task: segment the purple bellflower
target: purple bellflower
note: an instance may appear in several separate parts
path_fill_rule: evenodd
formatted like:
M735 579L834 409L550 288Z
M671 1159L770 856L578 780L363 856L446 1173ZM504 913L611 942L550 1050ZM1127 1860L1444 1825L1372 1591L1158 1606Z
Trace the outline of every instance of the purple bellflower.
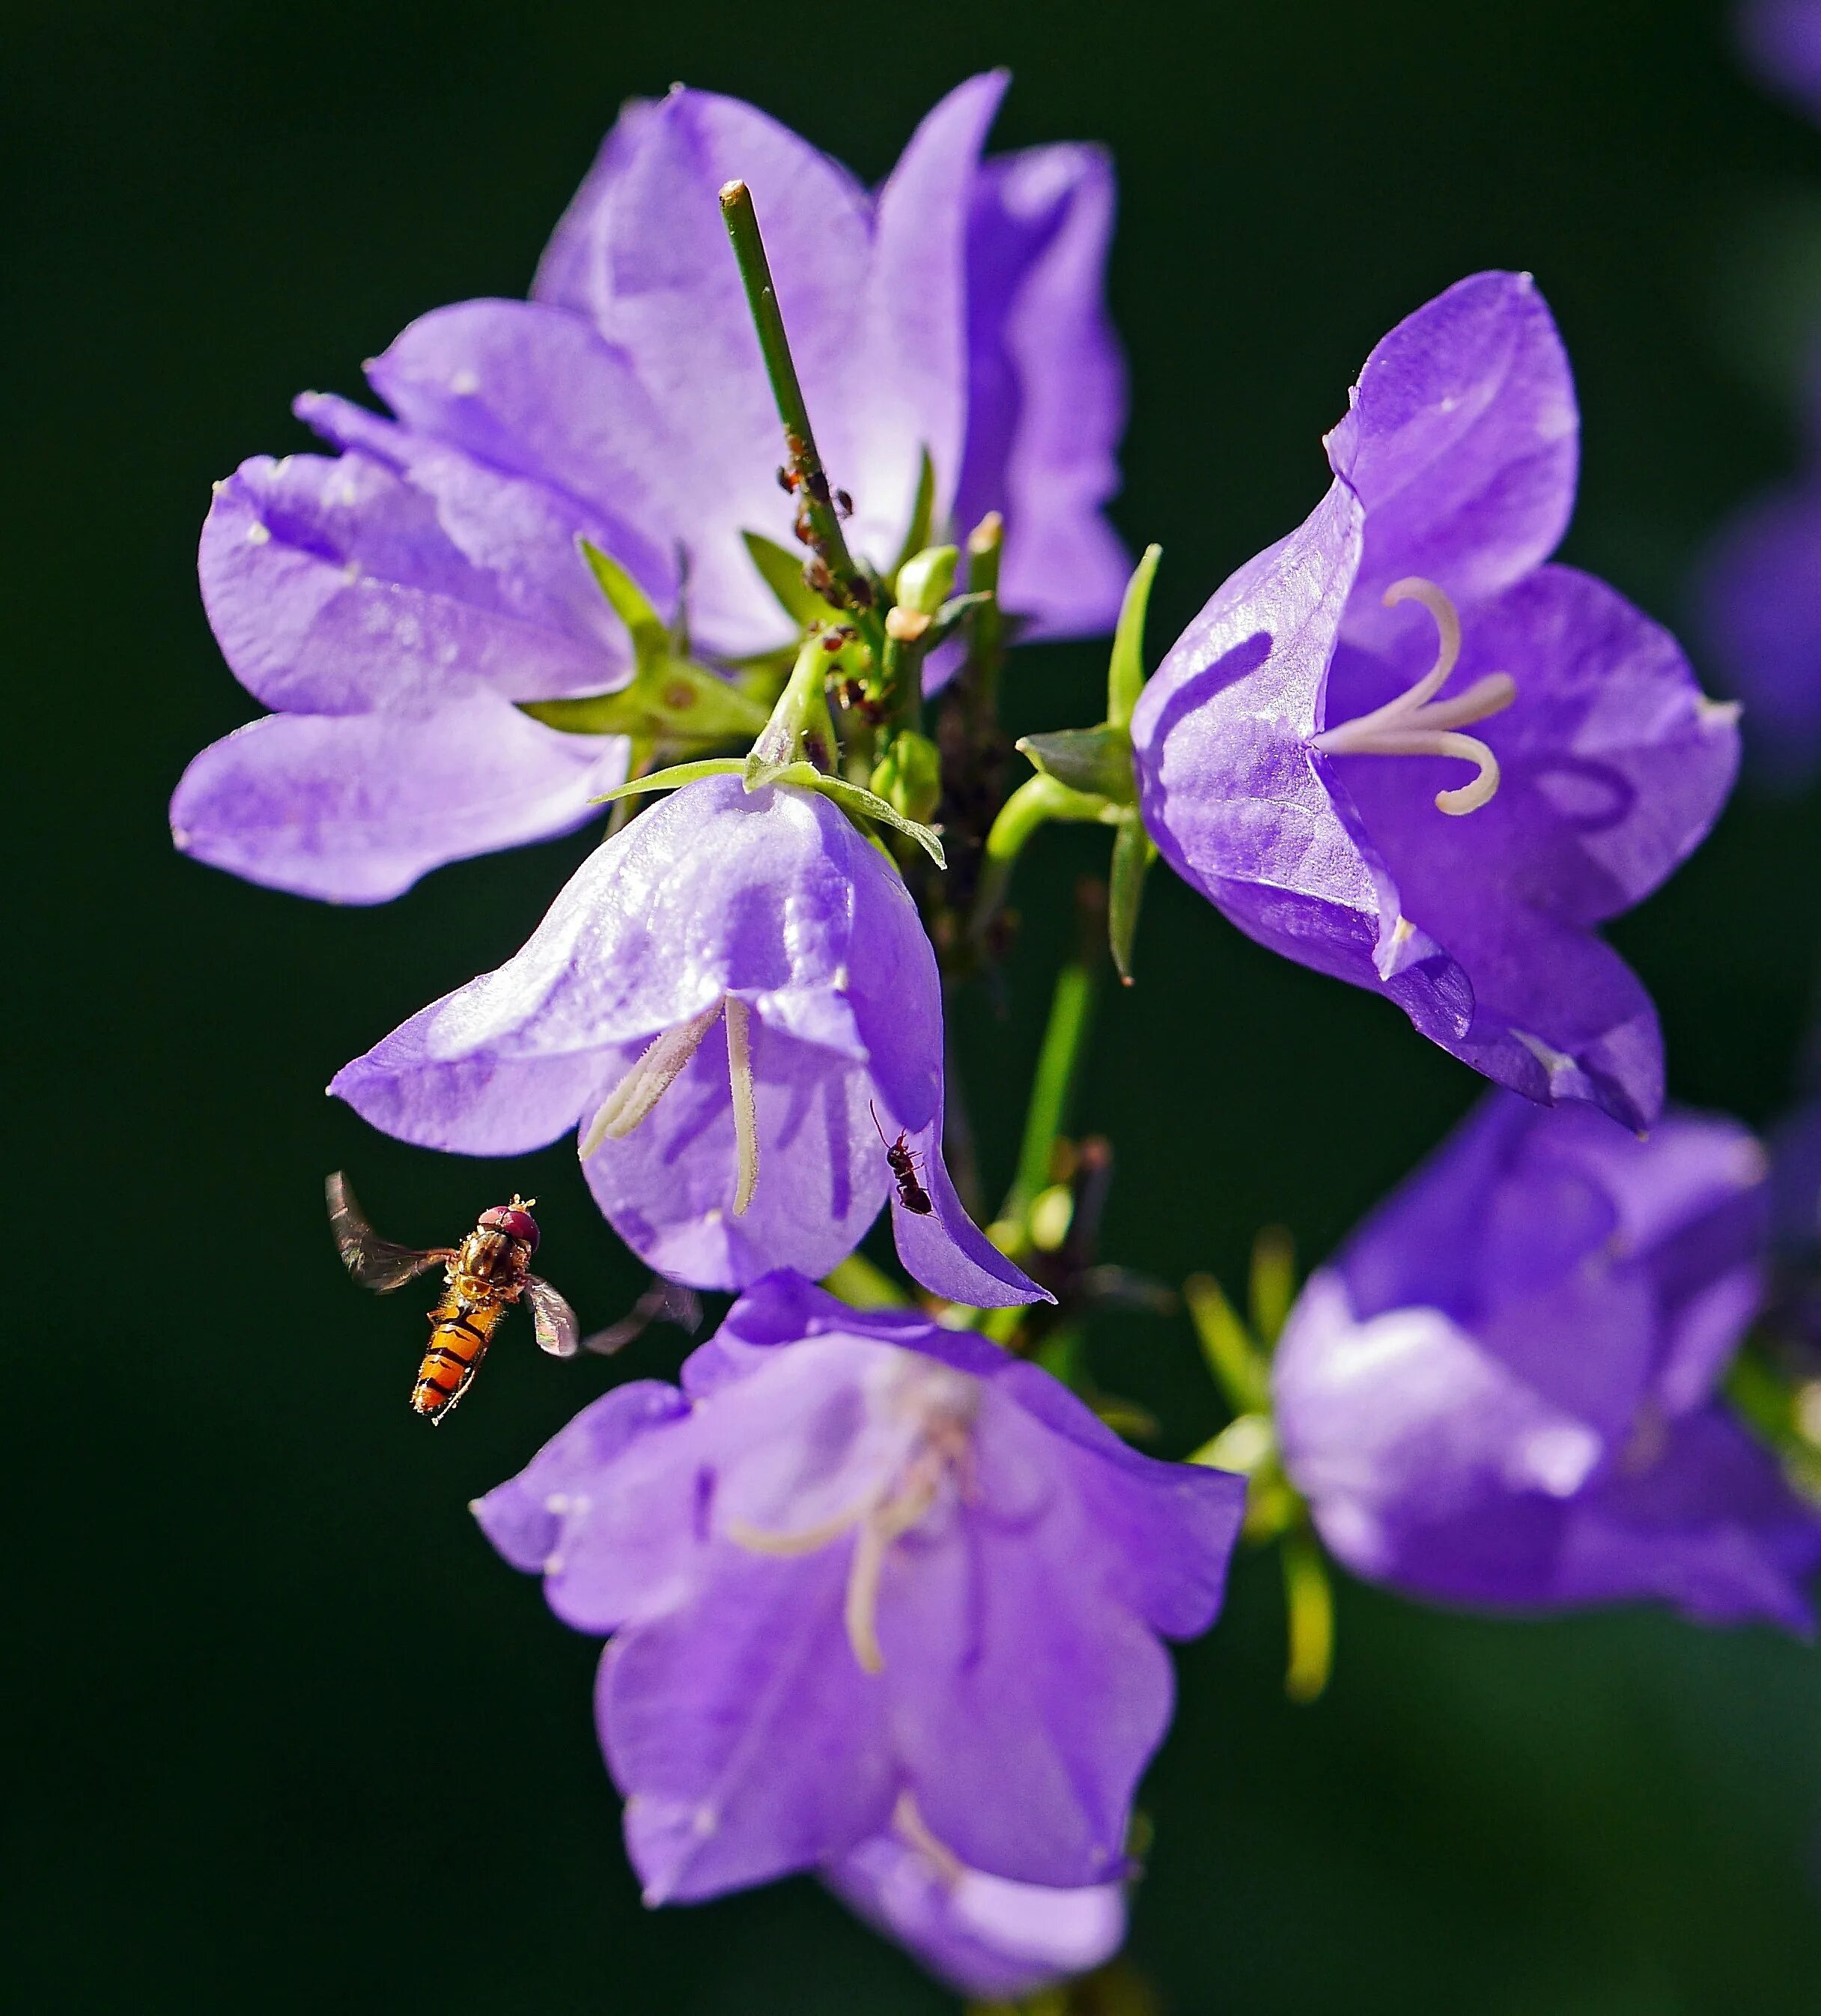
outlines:
M1821 767L1821 351L1811 362L1806 409L1806 472L1746 504L1720 531L1706 556L1697 598L1703 632L1722 686L1743 702L1746 747L1756 774L1773 786L1800 787Z
M1736 14L1736 30L1741 51L1762 81L1793 99L1813 119L1821 121L1821 0L1745 0Z
M934 479L934 524L967 527L995 507L1006 520L1001 597L1037 636L1091 634L1111 627L1128 563L1101 509L1117 485L1124 373L1102 300L1113 200L1110 164L1092 148L1050 146L983 162L980 152L1006 80L995 73L963 84L929 113L883 189L871 196L840 166L745 103L685 89L624 110L545 252L529 301L474 300L415 322L367 371L390 417L332 396L306 394L296 409L340 454L252 459L218 489L200 547L203 599L230 668L270 713L197 756L177 790L171 817L180 848L256 881L335 901L384 901L439 863L573 830L624 769L622 737L560 733L517 705L612 692L630 676L628 644L576 547L583 537L621 563L660 610L683 615L695 654L726 660L788 643L788 624L741 541L747 531L790 545L792 505L775 482L779 430L716 193L735 176L753 189L795 355L826 461L854 499L849 545L888 572L910 530L926 454Z
M1583 1109L1550 1112L1495 1093L1308 1283L1290 1315L1273 1366L1273 1396L1283 1461L1330 1550L1363 1577L1430 1599L1533 1611L1654 1598L1707 1624L1765 1620L1805 1634L1813 1622L1803 1585L1821 1561L1821 1508L1794 1493L1775 1456L1741 1426L1716 1390L1763 1294L1769 1203L1766 1157L1752 1136L1731 1121L1673 1113L1642 1143Z
M826 797L787 785L747 792L737 776L687 784L604 844L569 882L527 945L506 965L433 1003L337 1075L329 1089L384 1132L424 1147L476 1154L521 1154L578 1127L584 1169L599 1206L622 1238L657 1271L702 1288L740 1288L781 1265L819 1276L854 1249L890 1195L899 1254L914 1276L938 1294L980 1307L1046 1298L975 1226L955 1194L942 1159L943 1065L940 983L933 952L898 871ZM930 1209L909 1208L893 1182L886 1150L904 1132Z
M542 1574L551 1607L576 1629L613 1635L599 1669L598 1722L608 1766L624 1795L628 1850L651 1903L704 1898L803 1870L822 1870L941 1964L961 1969L963 1937L1021 1943L1039 1971L1071 1966L1107 1935L1107 1904L1060 1904L966 1888L966 1870L1009 1885L1071 1892L1120 1881L1136 1782L1165 1732L1172 1706L1171 1669L1160 1638L1197 1636L1215 1619L1243 1505L1240 1479L1133 1453L1050 1375L981 1338L908 1313L858 1312L783 1272L758 1283L682 1370L682 1390L640 1381L604 1395L475 1510L488 1537L513 1565ZM905 1829L951 1878L944 1893L907 1902L889 1863Z
M1125 1887L1116 1882L1063 1890L1016 1882L967 1868L928 1832L909 1795L894 1809L891 1831L862 1844L823 1874L825 1882L858 1914L910 1950L927 1968L963 1995L998 2001L1017 1999L1097 1967L1112 1957L1124 1942L1126 1924Z
M1597 579L1546 560L1567 525L1576 485L1578 417L1568 365L1552 317L1528 276L1490 272L1466 279L1403 322L1375 348L1326 446L1334 482L1308 520L1228 581L1171 650L1142 695L1132 723L1143 819L1169 863L1251 936L1307 965L1390 995L1423 1033L1488 1076L1539 1101L1592 1100L1634 1128L1647 1123L1661 1103L1661 1039L1649 996L1594 928L1651 891L1700 842L1725 800L1737 766L1736 711L1704 700L1674 639Z

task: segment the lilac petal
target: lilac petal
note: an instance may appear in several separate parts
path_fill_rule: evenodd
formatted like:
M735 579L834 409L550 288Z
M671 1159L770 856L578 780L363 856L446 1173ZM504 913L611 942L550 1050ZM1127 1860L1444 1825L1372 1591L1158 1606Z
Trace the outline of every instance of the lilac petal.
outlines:
M486 299L458 303L426 314L408 326L366 369L369 383L408 427L455 447L504 473L531 477L603 509L645 524L651 520L650 495L661 478L665 427L626 359L583 317L534 302Z
M1530 1166L1555 1161L1586 1173L1618 1208L1607 1252L1646 1280L1655 1298L1659 1327L1653 1381L1656 1403L1671 1414L1686 1413L1708 1401L1763 1300L1771 1200L1769 1158L1750 1131L1730 1120L1684 1112L1667 1113L1643 1142L1589 1113L1569 1111L1554 1127L1531 1131Z
M1499 670L1514 678L1517 697L1509 708L1475 727L1499 760L1501 781L1492 801L1463 817L1438 810L1435 794L1461 781L1462 765L1444 758L1346 755L1330 759L1398 886L1407 914L1452 950L1456 917L1481 910L1488 898L1516 899L1562 920L1590 925L1631 907L1664 881L1704 838L1730 792L1739 759L1735 711L1704 699L1675 639L1602 582L1574 570L1550 565L1466 614L1461 660L1443 697ZM1359 716L1410 684L1427 665L1434 638L1419 621L1386 662L1343 651L1331 674L1323 725Z
M1426 1033L1489 1078L1543 1104L1585 1100L1634 1132L1650 1127L1661 1109L1664 1090L1663 1040L1655 1010L1645 988L1620 956L1598 938L1533 913L1489 902L1479 914L1451 919L1449 949L1474 980L1475 1007L1472 1024L1460 1037Z
M1814 1633L1814 1611L1805 1588L1821 1563L1821 1515L1792 1494L1773 1456L1718 1408L1679 1420L1666 1430L1667 1445L1632 1475L1624 1467L1568 1520L1552 1593L1558 1601L1579 1604L1650 1596L1668 1602L1694 1621L1716 1625L1762 1621L1806 1637Z
M1821 121L1821 9L1811 0L1744 0L1733 15L1741 50L1762 81L1790 96L1812 120Z
M185 771L170 808L174 841L182 851L265 885L334 902L372 904L395 898L431 869L452 861L568 832L593 816L592 799L624 777L627 746L623 738L567 736L542 726L482 689L419 711L324 715L281 714L257 720L203 751Z
M623 1049L690 1019L728 990L828 989L838 985L859 913L900 908L903 887L891 869L825 799L788 789L745 794L738 777L717 777L685 787L642 814L585 862L515 958L426 1009L339 1076L333 1088L376 1125L418 1144L477 1154L520 1153L574 1126L612 1087L612 1068Z
M626 1841L650 1904L697 1899L773 1879L837 1858L885 1825L896 1793L877 1683L848 1653L841 1631L848 1552L833 1547L790 1559L719 1552L689 1605L648 1622L610 1644L603 1659L596 1705L602 1741L614 1778L626 1796Z
M891 1562L880 1607L882 1676L908 1788L928 1827L964 1862L1020 1882L1064 1888L1110 1881L1123 1873L1125 1826L1137 1782L1168 1725L1173 1694L1170 1662L1154 1636L1133 1615L1110 1571L1110 1550L1071 1493L1049 1487L1030 1510L1031 1479L1049 1476L1041 1429L990 1392L977 1415L973 1443L980 1508L966 1528L908 1541Z
M711 94L682 89L640 113L628 132L611 138L601 167L560 227L536 293L588 314L609 344L624 353L657 412L690 416L669 442L670 476L689 543L692 618L726 651L760 650L780 641L783 620L737 538L747 528L788 545L792 509L772 478L780 455L778 422L718 206L718 191L728 179L743 179L751 189L797 369L826 462L864 508L866 485L853 460L849 376L866 353L866 277L870 246L869 203L846 171L751 106Z
M926 1853L893 1834L882 1834L863 1843L822 1874L823 1881L858 1914L902 1945L959 1994L1008 2002L1099 1966L1117 1952L1125 1937L1126 1914L1123 1887L1117 1883L1064 1891L1016 1883L962 1867L940 1867Z
M1272 1370L1274 1409L1287 1471L1309 1501L1326 1545L1362 1576L1412 1583L1420 1543L1432 1528L1443 1532L1528 1493L1546 1504L1579 1492L1607 1456L1605 1441L1588 1423L1551 1402L1437 1309L1405 1307L1359 1322L1339 1278L1325 1270L1311 1279L1293 1312ZM1485 1586L1452 1593L1491 1599L1509 1564L1490 1559L1479 1564Z
M1143 817L1149 832L1170 864L1251 937L1319 970L1389 993L1437 1041L1466 1031L1473 995L1462 969L1423 935L1399 931L1402 919L1397 887L1369 841L1344 815L1328 783L1329 758L1312 750L1330 656L1358 563L1362 513L1346 485L1337 483L1304 525L1231 578L1177 642L1141 695L1132 724Z
M941 1154L940 1121L935 1121L911 1137L909 1145L916 1157L919 1175L933 1210L922 1214L906 1208L895 1188L892 1193L893 1233L899 1258L912 1277L932 1292L953 1301L977 1308L1001 1307L1056 1300L995 1247L973 1222L955 1192Z
M1708 557L1699 588L1702 625L1722 687L1744 703L1744 729L1751 759L1767 779L1787 787L1801 784L1821 762L1821 488L1810 484L1775 493L1750 506L1724 528Z
M813 1276L826 1273L858 1245L884 1201L889 1180L867 1108L876 1089L862 1063L780 1031L761 1014L750 1024L760 1147L758 1185L746 1212L732 1213L736 1154L724 1023L711 1028L691 1063L651 1116L624 1138L605 1141L584 1168L596 1201L621 1237L655 1270L701 1287L736 1290L783 1262ZM603 1092L637 1055L637 1044L617 1054L602 1081Z
M1548 557L1560 539L1572 510L1578 468L1578 416L1569 367L1553 319L1529 275L1493 272L1465 279L1405 319L1375 347L1351 396L1350 410L1326 440L1330 466L1359 495L1366 514L1364 552L1345 624L1349 637L1366 643L1395 633L1398 617L1380 607L1384 589L1398 578L1417 574L1439 582L1461 607L1514 583Z
M462 553L438 519L436 502L381 463L362 455L252 459L218 489L202 535L199 563L204 603L223 652L239 681L268 706L326 714L362 712L379 706L419 707L486 686L514 699L611 685L625 661L612 636L601 599L568 545L551 555L509 552L498 568Z
M934 523L946 523L962 466L964 431L970 419L970 212L985 138L1009 80L1002 70L974 77L950 92L923 120L878 196L867 283L868 338L872 351L865 395L857 401L848 448L857 481L853 537L859 549L890 558L911 519L925 453L935 473Z
M628 639L578 548L582 539L620 558L660 602L671 599L676 576L674 555L606 512L543 481L502 472L467 452L331 395L306 393L293 402L297 417L343 448L389 466L434 506L438 528L450 545L497 589L502 604L516 620L576 635L596 646L585 673L556 689L545 675L530 681L524 670L508 668L501 687L515 699L539 699L600 690L622 682L631 661Z
M1132 562L1103 513L1120 483L1117 452L1127 410L1124 362L1105 307L1105 271L1115 200L1111 162L1098 148L1062 146L1035 149L984 164L977 182L968 234L968 405L966 453L956 491L955 522L963 533L995 509L1007 523L999 590L1004 606L1027 619L1026 636L1057 638L1100 634L1114 624Z
M609 1632L635 1615L667 1607L682 1587L678 1580L696 1543L691 1515L694 1478L673 1463L628 1461L635 1442L686 1415L686 1405L676 1388L660 1382L641 1380L617 1388L590 1404L534 1456L524 1471L476 1502L472 1508L487 1538L514 1568L546 1575L546 1594L558 1614L579 1629Z

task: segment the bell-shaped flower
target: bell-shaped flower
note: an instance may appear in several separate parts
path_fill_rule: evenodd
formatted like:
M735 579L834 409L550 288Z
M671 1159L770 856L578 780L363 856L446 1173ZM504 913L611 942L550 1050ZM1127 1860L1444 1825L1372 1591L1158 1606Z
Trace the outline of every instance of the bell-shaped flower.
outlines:
M621 1237L657 1272L703 1288L739 1288L779 1265L821 1276L853 1250L890 1197L898 1250L909 1272L934 1292L977 1307L1047 1298L971 1222L942 1161L943 1055L940 983L933 952L897 869L825 797L786 784L747 792L740 777L719 775L685 786L604 843L570 880L525 946L508 963L433 1003L337 1075L329 1089L387 1133L434 1149L484 1155L520 1155L578 1128L585 1173L599 1204Z
M597 1402L476 1510L487 1535L514 1565L542 1574L552 1608L576 1629L610 1634L597 1693L600 1739L625 1806L627 1844L650 1903L698 1899L815 1868L862 1886L850 1859L906 1820L956 1869L1046 1890L1076 1890L1121 1879L1135 1784L1165 1732L1173 1703L1171 1664L1160 1639L1200 1634L1217 1615L1243 1503L1240 1479L1134 1453L1049 1373L981 1338L907 1313L858 1312L788 1273L758 1283L683 1369L682 1393L650 1381L620 1388ZM1005 1896L952 1905L1002 1924Z
M1427 1598L1530 1611L1653 1598L1710 1624L1763 1619L1804 1633L1812 1622L1804 1584L1821 1561L1821 1507L1797 1495L1774 1456L1736 1420L1718 1389L1764 1292L1769 1203L1766 1157L1752 1136L1732 1121L1673 1113L1643 1142L1582 1109L1552 1113L1495 1093L1308 1283L1285 1327L1272 1372L1273 1399L1283 1462L1330 1550L1361 1575Z
M1141 697L1132 722L1143 816L1165 859L1251 936L1308 966L1390 995L1423 1033L1488 1076L1538 1100L1590 1100L1635 1128L1653 1118L1662 1096L1661 1037L1649 996L1595 928L1648 893L1700 842L1727 796L1737 765L1735 710L1704 700L1674 639L1599 580L1547 560L1567 524L1576 485L1578 417L1567 363L1552 318L1528 276L1490 272L1466 279L1401 323L1373 351L1326 446L1334 482L1306 523L1232 577L1174 646Z
M1742 0L1733 16L1741 52L1763 83L1785 94L1812 119L1821 121L1821 5L1817 0Z
M1821 351L1809 367L1803 473L1747 502L1721 528L1708 551L1698 578L1697 607L1708 652L1720 686L1744 704L1742 722L1747 754L1757 776L1778 787L1801 787L1821 767Z
M823 1874L823 1881L859 1915L913 1953L928 1969L963 1996L999 2002L1017 2000L1098 1967L1114 1955L1124 1941L1126 1924L1125 1886L1117 1881L1063 1890L1017 1882L969 1868L930 1834L908 1793L898 1802L890 1831L862 1843Z
M931 111L878 193L747 104L686 89L625 109L545 254L529 301L474 300L426 314L367 368L390 417L337 398L307 394L297 410L340 454L253 459L219 488L201 541L203 595L234 674L272 712L196 758L171 807L179 846L252 880L336 901L383 901L439 863L573 829L625 763L621 736L562 733L520 709L612 692L629 677L628 643L576 548L583 538L619 562L662 611L681 618L695 657L721 662L789 643L791 628L746 547L749 532L792 549L793 503L775 481L783 441L717 194L734 177L752 189L795 358L825 461L852 502L849 545L888 575L915 526L927 457L929 523L966 528L990 508L1005 516L1001 599L1034 635L1077 635L1111 627L1127 563L1102 511L1116 484L1124 375L1102 301L1113 192L1106 159L1083 146L1045 147L986 162L980 152L1006 81L996 73L964 83Z

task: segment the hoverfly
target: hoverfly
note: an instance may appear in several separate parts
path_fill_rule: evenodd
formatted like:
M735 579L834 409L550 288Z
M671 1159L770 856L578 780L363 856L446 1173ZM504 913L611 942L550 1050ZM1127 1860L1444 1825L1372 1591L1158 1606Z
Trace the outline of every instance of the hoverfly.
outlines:
M329 1176L325 1185L331 1224L342 1259L357 1282L379 1293L392 1292L435 1265L444 1269L445 1292L430 1316L431 1336L410 1396L412 1410L435 1422L450 1413L467 1389L506 1310L522 1300L529 1304L539 1346L559 1358L573 1356L581 1347L576 1316L564 1297L527 1267L540 1237L529 1208L536 1201L513 1196L509 1204L488 1208L457 1247L419 1250L380 1238L365 1220L343 1172Z
M875 1108L869 1105L886 1154L887 1160L896 1186L899 1203L906 1211L918 1215L933 1215L934 1206L918 1173L916 1154L909 1147L907 1132L901 1129L894 1141L887 1139Z

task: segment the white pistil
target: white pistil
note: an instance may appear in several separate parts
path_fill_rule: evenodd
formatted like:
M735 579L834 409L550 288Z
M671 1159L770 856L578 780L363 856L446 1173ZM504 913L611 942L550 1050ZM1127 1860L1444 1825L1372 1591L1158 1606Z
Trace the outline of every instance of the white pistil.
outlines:
M732 1208L736 1217L744 1214L752 1200L758 1181L759 1152L756 1100L750 1053L750 1011L747 1004L730 994L725 999L726 1035L736 1150L736 1183Z
M632 1132L650 1113L692 1060L710 1028L722 1012L722 1001L718 999L691 1020L663 1032L642 1053L598 1109L580 1146L581 1159L587 1160L609 1139L621 1139Z
M1437 808L1451 815L1463 815L1488 803L1498 790L1500 774L1497 759L1485 741L1456 731L1510 707L1516 697L1516 685L1509 674L1500 672L1483 675L1463 693L1444 703L1435 698L1459 660L1461 638L1459 616L1450 598L1438 585L1423 578L1410 576L1392 584L1383 597L1387 607L1415 599L1430 612L1439 633L1437 657L1430 670L1405 692L1373 711L1329 729L1313 738L1313 746L1334 754L1426 754L1454 757L1474 764L1478 773L1469 784L1436 794Z

